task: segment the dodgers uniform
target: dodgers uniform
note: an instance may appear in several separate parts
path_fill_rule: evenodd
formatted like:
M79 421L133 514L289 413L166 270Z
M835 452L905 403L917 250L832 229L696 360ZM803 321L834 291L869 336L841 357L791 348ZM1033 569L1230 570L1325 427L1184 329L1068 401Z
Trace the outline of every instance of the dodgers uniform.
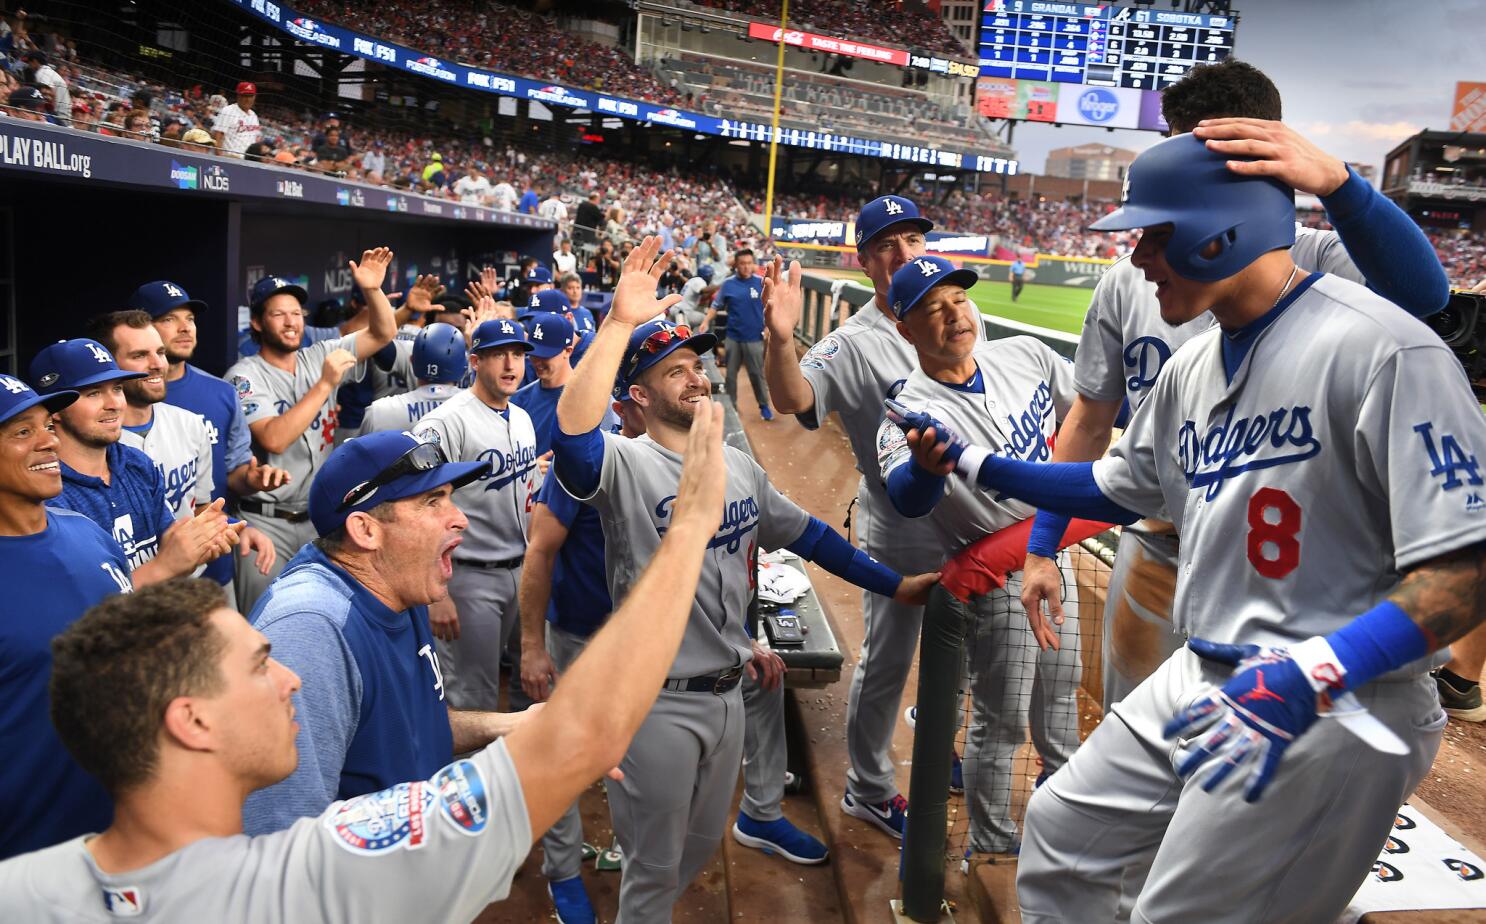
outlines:
M302 818L289 829L262 837L203 838L142 869L116 874L104 873L91 858L83 835L43 851L0 863L0 920L35 922L115 922L126 916L142 921L210 921L219 924L242 924L268 920L346 922L464 921L473 919L491 902L507 897L511 880L529 852L532 834L520 782L503 742L498 741L468 759L455 760L425 781L403 782L384 790L334 803L317 817Z
M0 581L9 602L0 621L0 739L8 742L5 759L0 765L0 859L43 848L108 825L112 817L112 801L96 779L81 769L63 746L49 718L48 684L52 665L51 640L95 604L111 594L130 591L129 565L117 544L89 518L69 510L47 508L45 530L33 535L0 537ZM36 920L36 914L7 913L5 899L0 899L0 920Z
M199 415L162 402L153 405L151 422L138 427L123 426L119 442L144 452L154 463L164 482L166 503L175 519L194 515L196 506L211 504L214 494L211 436L205 422Z
M621 763L624 780L606 782L615 832L626 858L620 892L619 921L628 924L668 920L680 892L711 858L724 831L741 760L745 725L743 697L735 682L753 652L743 625L753 593L752 553L786 546L804 535L811 517L777 491L754 460L733 447L724 447L727 478L723 519L705 557L686 632L664 688ZM578 477L592 477L592 490L571 492L600 511L606 543L605 566L611 598L621 602L658 548L668 523L684 458L643 435L634 439L602 433L602 459L587 459L597 471L574 472L561 443L555 470L570 490ZM716 678L723 693L686 689L689 679Z
M1454 354L1425 325L1353 282L1318 274L1305 278L1269 315L1232 337L1210 328L1173 356L1118 445L1091 469L1098 488L1108 499L1136 513L1170 512L1181 541L1172 615L1177 631L1219 642L1287 645L1336 630L1373 606L1415 565L1486 539L1486 492L1476 453L1486 446L1486 424ZM1170 717L1227 682L1232 670L1182 649L1118 704L1063 770L1035 793L1029 806L1017 885L1025 922L1112 920L1124 869L1153 857L1152 870L1132 914L1139 921L1327 921L1335 919L1358 888L1388 835L1397 805L1407 798L1433 761L1446 720L1427 670L1444 651L1385 675L1355 691L1360 703L1410 747L1407 755L1382 754L1334 722L1320 721L1289 746L1258 808L1243 801L1244 775L1236 774L1208 794L1198 791L1206 775L1183 782L1173 770L1178 743L1162 737Z
M1076 583L1065 552L1057 558L1062 571L1066 618L1059 630L1061 648L1042 652L1032 634L1020 598L1020 576L964 605L967 631L965 648L973 714L966 736L963 770L970 817L970 848L981 853L1011 852L1016 842L1016 826L1011 817L1012 767L1016 750L1024 743L1029 717L1034 744L1049 775L1064 765L1079 745L1077 691L1081 678ZM1071 365L1044 344L1028 336L979 343L973 351L977 372L965 385L950 385L934 380L918 367L908 377L897 399L913 409L923 409L969 441L998 454L1033 462L1050 461L1052 437L1075 399ZM1009 498L998 499L959 480L948 479L943 496L925 518L933 527L940 556L948 559L977 540L1034 515L1036 508ZM880 473L884 481L898 466L915 464L902 430L893 421L883 420L878 435Z
M904 574L936 570L944 560L944 550L929 521L899 517L886 494L878 463L878 435L883 416L882 399L917 366L917 354L884 313L871 302L808 351L800 361L801 372L814 389L814 413L797 417L803 425L814 430L831 411L837 413L863 476L857 492L856 533L860 548L889 567ZM892 799L899 792L890 750L902 692L917 649L923 610L864 590L862 606L865 630L859 661L851 679L847 715L848 793L855 801L874 806Z
M235 579L240 611L249 612L268 585L305 544L317 538L308 517L309 488L314 477L334 447L336 423L336 400L333 391L311 424L279 454L258 452L266 464L287 470L290 481L271 491L261 491L242 499L242 517L253 526L268 535L275 545L278 559L268 575L261 575L254 564L242 564ZM241 359L229 369L226 376L238 393L244 420L248 426L283 414L296 403L319 381L326 355L338 348L354 352L356 333L321 341L302 347L296 354L295 371L291 374L271 365L259 353ZM347 375L356 375L354 368Z
M436 641L449 703L455 709L498 710L500 654L512 639L519 623L517 598L531 508L536 488L536 440L530 417L514 403L499 411L487 405L472 391L464 391L448 399L418 422L414 431L420 439L440 445L451 462L487 461L490 471L455 491L454 501L470 520L461 545L456 551L453 575L448 586L460 620L460 638L455 642Z
M1177 327L1162 321L1153 285L1127 257L1117 261L1096 285L1075 357L1075 388L1086 398L1101 401L1127 400L1132 416L1150 394L1164 365L1181 346L1215 324L1210 312ZM1122 529L1117 558L1107 592L1103 626L1103 702L1105 710L1122 699L1185 642L1170 623L1179 542L1165 512ZM1365 284L1336 233L1297 226L1291 257L1303 271L1323 272Z
M100 478L78 472L64 462L60 463L63 485L62 494L47 501L47 505L76 511L88 517L110 534L124 553L130 572L156 557L166 533L175 523L166 498L165 483L154 463L141 451L116 442L105 449L110 480L106 482Z
M424 417L461 391L459 387L449 384L427 383L407 392L389 395L378 399L368 408L360 430L362 434L391 430L410 430Z
M228 474L252 459L250 435L243 417L241 405L233 386L186 362L182 378L167 381L165 403L197 414L204 420L211 443L212 455L212 500L226 497ZM236 599L232 588L236 555L223 555L207 563L203 576L213 579L229 588L228 599Z
M335 441L336 445L363 432L373 432L365 429L364 421L371 405L381 398L405 393L412 388L417 379L413 373L411 361L412 341L395 339L366 362L361 364L357 378L343 383L337 391L338 411Z

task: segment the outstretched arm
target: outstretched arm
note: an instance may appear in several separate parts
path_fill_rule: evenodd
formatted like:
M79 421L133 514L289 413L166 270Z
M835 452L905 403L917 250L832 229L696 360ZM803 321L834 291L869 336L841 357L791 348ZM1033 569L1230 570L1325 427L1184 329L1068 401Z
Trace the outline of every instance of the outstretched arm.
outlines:
M802 313L803 301L802 272L798 261L791 262L786 280L782 281L782 257L777 257L766 269L763 298L765 322L770 335L765 340L764 373L775 408L783 414L807 414L813 411L815 403L814 389L801 371L795 350L794 332Z

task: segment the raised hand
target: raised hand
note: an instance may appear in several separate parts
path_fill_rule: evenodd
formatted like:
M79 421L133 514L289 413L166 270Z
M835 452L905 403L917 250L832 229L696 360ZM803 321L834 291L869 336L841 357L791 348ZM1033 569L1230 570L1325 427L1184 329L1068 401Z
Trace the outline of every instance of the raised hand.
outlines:
M673 525L682 517L693 520L707 532L715 532L721 521L725 495L726 468L722 441L723 433L723 406L703 396L695 410L686 444L683 467L672 512Z
M763 295L763 307L765 323L772 338L778 343L787 343L791 341L803 311L803 275L798 261L791 261L786 279L783 279L783 257L777 256L766 268Z
M615 289L611 308L606 320L613 319L621 323L639 325L658 316L664 316L668 308L682 301L680 294L673 294L661 299L656 298L659 281L669 264L672 252L668 251L656 257L660 250L660 237L648 235L624 262L623 269Z
M414 284L410 289L404 304L410 310L421 313L432 311L434 299L438 298L445 290L437 276L429 274L417 277Z
M353 280L360 289L380 289L385 279L386 273L394 255L392 251L385 246L363 251L361 262L348 261L348 265L352 272Z
M327 354L322 364L321 381L325 382L333 389L339 386L347 371L356 365L357 361L356 356L343 348L336 348Z

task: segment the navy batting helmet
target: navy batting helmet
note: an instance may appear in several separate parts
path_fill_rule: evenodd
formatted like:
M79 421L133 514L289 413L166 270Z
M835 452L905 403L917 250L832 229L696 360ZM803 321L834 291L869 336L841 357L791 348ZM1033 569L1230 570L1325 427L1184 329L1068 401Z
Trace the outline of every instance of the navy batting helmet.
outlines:
M414 372L418 379L429 382L456 384L464 378L468 368L467 345L459 329L449 324L440 322L427 325L415 338L411 356Z
M1192 134L1181 134L1157 143L1136 158L1128 170L1120 208L1089 226L1091 230L1110 231L1152 227L1170 223L1174 229L1165 249L1166 261L1179 276L1199 282L1211 282L1231 277L1271 250L1295 245L1295 209L1292 189L1270 178L1238 175L1227 168L1227 156L1211 151ZM1204 258L1200 252L1212 241L1220 243L1216 254Z
M711 283L715 274L715 268L710 264L704 264L697 270L697 275L701 277L706 283Z

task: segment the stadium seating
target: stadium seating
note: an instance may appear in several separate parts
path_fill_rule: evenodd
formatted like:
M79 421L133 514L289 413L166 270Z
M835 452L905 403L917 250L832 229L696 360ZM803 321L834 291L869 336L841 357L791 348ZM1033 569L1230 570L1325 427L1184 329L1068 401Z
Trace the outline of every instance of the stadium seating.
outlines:
M900 0L894 3L874 2L870 0L793 0L790 6L791 26L821 34L959 57L966 57L969 53L951 34L939 16L918 0ZM777 0L698 0L693 3L681 3L743 14L764 21L778 20L779 10Z

